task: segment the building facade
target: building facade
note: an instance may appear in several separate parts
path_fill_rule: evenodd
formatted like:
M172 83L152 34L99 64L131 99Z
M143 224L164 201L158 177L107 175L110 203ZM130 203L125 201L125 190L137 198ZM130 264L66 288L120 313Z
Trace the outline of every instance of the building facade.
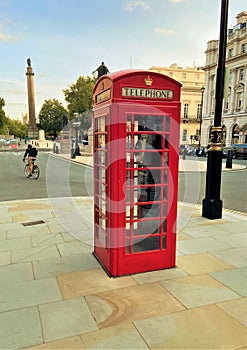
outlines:
M227 39L225 77L224 98L223 102L222 119L223 139L222 146L229 147L234 143L247 143L247 11L243 11L236 16L237 22L232 28L228 29ZM210 135L214 120L215 106L215 96L216 74L218 59L218 40L212 40L207 43L205 74L205 92L203 108L202 129L202 145L206 146L210 141Z
M181 116L180 139L180 144L188 144L198 145L200 141L200 134L202 118L202 110L204 91L205 77L205 73L203 69L198 67L192 67L184 68L180 67L175 63L169 67L165 67L153 66L149 70L158 72L170 77L178 81L182 84L181 93Z

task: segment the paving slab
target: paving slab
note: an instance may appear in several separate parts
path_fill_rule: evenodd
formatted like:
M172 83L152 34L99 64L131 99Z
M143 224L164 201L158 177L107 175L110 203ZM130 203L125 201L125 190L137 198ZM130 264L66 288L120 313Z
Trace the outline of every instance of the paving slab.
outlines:
M93 255L89 253L83 253L79 254L75 254L67 256L57 258L41 260L33 262L33 266L34 274L36 279L54 276L61 275L66 273L84 271L84 270L101 269L100 265Z
M92 247L87 244L84 243L77 240L75 241L62 243L57 245L58 250L61 256L68 256L73 254L77 254L81 253L82 254L88 252L92 250Z
M76 272L57 276L57 280L60 288L63 295L64 299L68 299L97 293L130 286L137 284L135 280L131 277L126 276L119 278L111 278L101 269L87 270L89 271Z
M39 349L44 349L51 350L55 349L57 350L66 349L70 350L75 349L79 349L83 350L85 349L83 345L82 340L80 336L75 336L67 338L66 338L52 342L44 343L37 346L27 348L30 350Z
M5 284L4 287L0 288L0 313L6 311L15 310L47 303L62 300L62 296L59 289L57 282L55 278L46 278L46 279L27 281L14 284Z
M39 234L31 237L31 241L32 247L47 246L64 243L63 237L58 233L54 233L56 234L43 235L45 234Z
M2 240L0 246L0 252L13 251L21 251L26 248L31 247L31 241L29 237L24 237L26 238L22 238L10 239Z
M232 248L224 250L216 251L212 252L211 254L232 265L236 267L240 267L247 266L247 247L242 247L244 248Z
M247 295L247 268L246 266L244 267L236 268L232 270L215 272L210 274L211 276L235 292L244 297L246 297Z
M20 349L24 347L29 347L43 342L42 332L39 314L37 307L32 307L19 310L8 312L0 313L0 348L5 350L10 349Z
M226 249L230 247L230 246L224 243L218 241L213 238L209 237L204 237L206 238L196 238L189 240L178 241L177 244L177 249L183 253L186 254L193 254L211 252Z
M52 246L35 247L26 249L20 249L12 252L12 257L11 259L12 263L17 263L24 262L35 261L52 258L60 256L59 252L56 246L54 245L50 245Z
M246 328L221 309L215 305L211 305L198 308L169 314L133 322L145 341L151 349L182 349L205 349L210 350L217 349L237 349L247 345L247 335Z
M192 308L206 305L213 304L223 301L236 299L240 298L240 296L217 281L206 274L204 275L200 275L190 276L174 280L164 281L160 282L162 286L163 286L173 295L184 305L188 308Z
M188 274L191 275L198 275L212 272L225 270L232 269L235 267L219 259L208 253L201 253L203 254L199 254L189 255L177 257L177 266Z
M247 327L247 298L243 298L239 299L222 303L218 304L217 305L226 312L237 320L246 327Z
M127 323L127 324L110 327L108 328L82 335L81 338L85 349L120 349L124 349L128 350L133 349L139 349L144 350L149 348L139 333L136 329L133 324Z
M32 267L31 263L21 263L19 264L14 264L0 267L0 288L4 288L3 285L6 284L14 283L14 284L22 281L26 281L33 280L34 276Z
M226 235L219 235L216 237L214 238L221 242L223 242L230 246L231 247L235 248L242 247L247 247L247 232L242 232L244 233L233 233ZM246 225L247 227L247 222Z
M0 266L2 266L10 264L11 252L4 252L0 253Z
M147 318L158 315L173 312L184 309L183 305L169 293L158 283L152 283L150 284L146 284L113 290L109 290L106 292L86 296L86 300L92 313L95 318L99 328L103 328L123 323L133 322L135 320Z
M51 303L39 306L40 315L41 319L42 327L45 342L48 342L63 338L85 333L98 329L95 320L90 312L86 302L84 298L79 298L77 299L65 300Z
M150 283L157 282L165 280L175 279L177 278L184 277L187 275L184 271L179 268L176 267L174 268L162 270L154 271L133 275L133 279L139 284Z

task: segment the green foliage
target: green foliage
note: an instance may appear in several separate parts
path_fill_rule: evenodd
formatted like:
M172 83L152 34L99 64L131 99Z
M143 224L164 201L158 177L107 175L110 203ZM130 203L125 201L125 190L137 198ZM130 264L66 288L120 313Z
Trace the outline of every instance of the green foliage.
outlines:
M74 119L74 113L78 113L81 115L81 119L82 123L81 126L83 130L87 130L91 125L92 120L90 111L93 106L93 91L95 83L97 79L95 78L80 76L77 80L75 84L70 85L69 89L63 90L64 95L66 100L68 104L69 115L69 119L72 120Z
M53 135L54 138L56 138L59 132L62 130L63 126L63 117L68 114L67 110L63 107L61 103L56 99L48 99L50 100L45 100L39 114L40 127L45 130L45 133L49 135Z
M21 123L21 121L17 120L13 120L7 117L6 120L6 126L10 135L14 135L15 138L22 138L24 139L27 133L28 126Z
M27 125L23 125L20 120L14 120L7 117L3 108L5 106L5 102L3 98L0 97L0 134L7 135L12 135L16 138L25 138L27 131Z
M3 108L5 105L5 101L4 99L0 97L0 134L4 134L4 127L6 123L6 119L5 110L4 112Z

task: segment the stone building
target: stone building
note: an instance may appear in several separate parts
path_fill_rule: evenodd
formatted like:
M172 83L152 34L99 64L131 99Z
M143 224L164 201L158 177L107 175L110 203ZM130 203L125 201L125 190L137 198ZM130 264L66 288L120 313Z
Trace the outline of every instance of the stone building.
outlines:
M202 117L202 111L203 97L205 78L205 74L204 70L200 67L190 67L184 68L180 67L175 63L169 67L165 67L153 66L149 70L158 72L170 77L178 81L182 84L181 93L181 116L180 139L180 144L190 144L197 145L199 144L200 128Z
M234 143L247 143L247 11L243 11L236 16L237 22L232 28L228 29L227 39L226 56L225 81L223 107L222 114L223 146L229 147ZM205 74L205 88L203 108L202 137L202 145L206 146L210 140L210 134L214 119L215 107L215 96L216 74L218 59L218 40L212 40L207 43Z

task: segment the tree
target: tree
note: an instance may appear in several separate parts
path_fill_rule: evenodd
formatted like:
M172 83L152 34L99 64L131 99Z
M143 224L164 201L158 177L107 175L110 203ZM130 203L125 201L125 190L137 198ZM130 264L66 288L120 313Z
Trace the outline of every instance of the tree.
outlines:
M67 110L63 107L61 103L56 99L48 99L50 100L45 100L41 109L39 113L39 117L40 127L45 130L45 133L49 135L49 134L56 138L58 134L63 128L63 124L64 116L68 114Z
M97 79L95 78L80 76L77 80L75 84L71 84L69 89L63 90L64 95L66 100L68 104L69 115L69 119L72 120L74 119L74 113L79 113L81 116L81 122L82 122L81 126L83 130L87 130L91 125L92 122L90 110L92 109L93 105L93 91L95 83Z
M5 101L4 99L0 97L0 133L5 133L4 131L4 127L6 123L6 119L5 110L4 112L3 108L5 105Z
M27 133L28 126L24 124L20 123L22 122L18 120L13 120L7 117L6 120L6 128L7 128L10 135L14 135L14 137L25 138L25 137Z

